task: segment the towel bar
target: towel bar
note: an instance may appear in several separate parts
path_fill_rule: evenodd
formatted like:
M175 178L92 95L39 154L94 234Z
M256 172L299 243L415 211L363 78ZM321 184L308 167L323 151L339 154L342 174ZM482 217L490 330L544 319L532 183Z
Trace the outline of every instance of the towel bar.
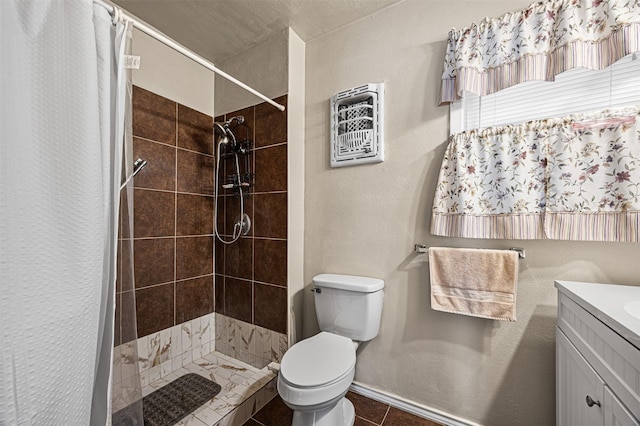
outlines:
M430 248L425 245L421 244L415 244L414 248L414 252L417 253L428 253L429 249ZM508 249L508 250L517 252L518 254L519 259L524 259L526 254L524 248L518 247L513 247Z

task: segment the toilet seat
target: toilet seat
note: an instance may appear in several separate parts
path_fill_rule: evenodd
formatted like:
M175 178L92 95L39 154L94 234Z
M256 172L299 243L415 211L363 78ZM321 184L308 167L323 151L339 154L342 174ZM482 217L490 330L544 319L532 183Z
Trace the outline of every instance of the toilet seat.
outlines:
M355 348L351 339L330 333L322 332L317 335L302 341L292 346L285 354L282 360L280 372L278 376L278 392L286 404L295 411L313 411L335 405L347 392L354 378L356 357Z
M322 332L314 336L301 341L291 347L285 354L282 360L280 374L281 378L290 385L297 388L314 388L328 386L343 379L348 375L352 375L356 360L355 348L351 339L327 332Z

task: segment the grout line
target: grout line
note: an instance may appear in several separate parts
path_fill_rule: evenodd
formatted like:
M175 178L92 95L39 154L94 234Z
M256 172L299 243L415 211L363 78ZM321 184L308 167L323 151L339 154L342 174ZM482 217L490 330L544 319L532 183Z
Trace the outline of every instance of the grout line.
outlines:
M161 236L157 236L137 237L132 240L134 241L149 240L172 239L178 238L201 237L211 237L215 235L213 234L196 234L192 235L175 235ZM130 241L128 240L122 240L125 241Z
M137 291L139 290L143 290L158 287L163 285L174 284L175 284L175 280L171 280L173 281L170 281L159 283L148 285L136 288L135 290Z
M255 251L255 192L256 172L256 164L255 160L256 144L255 134L256 128L255 124L256 112L256 107L254 104L251 108L252 123L250 128L251 132L251 150L250 167L253 174L253 187L249 189L249 201L251 204L251 212L253 216L252 221L251 238L252 254L251 259L252 293L252 311L253 315L252 320L252 324L256 324L256 314L255 316L256 305L255 284L256 286L255 275L256 254Z
M285 242L289 240L286 238L279 237L257 236L241 236L240 239L246 239L269 240ZM164 238L162 237L138 237L135 239L143 239L160 238ZM223 237L230 237L233 235L229 234L221 233L220 236ZM203 236L214 235L216 234L203 234Z
M176 299L177 299L177 242L176 233L177 235L178 211L177 199L178 197L177 191L178 185L178 155L177 148L178 150L179 128L178 103L176 101L175 106L175 115L176 119L175 124L175 146L174 191L174 259L173 257L174 262L173 293L173 311L174 315L173 326L177 325Z
M181 191L176 190L175 192L180 195L185 195L200 196L214 199L214 195L213 194L197 193Z
M266 285L279 288L283 288L286 289L288 285L284 284L277 284L254 280L254 283L257 284Z
M365 418L360 416L355 416L357 417L361 420L367 422L365 423L373 425L377 426L381 426L380 425L369 420Z
M213 232L211 238L213 238L213 253L211 259L211 269L213 272L213 291L212 304L214 315L216 311L216 304L217 294L216 296L218 286L216 274L217 265L218 241L218 237L216 237L216 196L215 198L216 190L216 158L213 156L213 171L211 179L213 186L213 199L211 203L211 214L210 218ZM216 139L215 130L213 130L213 123L215 119L212 115L211 120L211 137L213 141L213 152L216 153ZM213 340L215 341L215 327L213 329L214 336Z
M265 424L257 420L253 417L249 418L254 421L260 425L265 426L267 425L263 425Z
M251 324L255 326L255 282L252 280L250 280L251 286Z
M261 240L271 240L287 242L287 238L268 237L254 237L254 239Z
M176 279L176 283L181 282L183 282L196 279L211 277L215 275L216 274L211 273L210 274L206 274L197 276L179 279Z
M258 147L256 147L252 148L253 151L266 149L280 146L287 145L287 141L283 142L281 142L269 145Z
M246 240L250 239L259 240L266 240L283 241L287 241L287 238L277 237L251 237L247 235L242 235L244 236L240 236L240 239L244 239ZM134 239L138 240L156 238L165 238L167 237L163 237L159 236L161 237L137 237ZM232 235L230 234L220 233L221 238L222 237L231 237ZM203 236L214 235L216 234L202 234ZM184 235L185 237L189 237L194 235Z
M132 138L139 139L143 141L151 142L154 143L165 146L166 147L176 148L176 146L163 142L147 138L135 135L136 134L132 134Z
M215 119L213 110L212 112L211 119L211 132L212 152L213 166L212 175L210 183L212 184L213 192L212 209L210 219L212 222L212 236L213 240L212 249L212 272L213 276L212 283L213 281L212 296L212 307L215 316L216 308L216 293L217 285L216 270L217 238L215 234L216 230L216 225L215 221L216 215L215 211L216 207L215 190L216 192L216 170L217 160L215 156L216 152L216 142L214 126ZM214 337L215 342L215 326L213 331Z
M389 413L391 406L389 405L386 412L384 417L381 423L381 425L384 425L384 423Z
M129 241L133 240L134 244L137 241L141 241L162 240L175 239L176 237L180 238L199 237L212 237L216 234L196 234L194 235L167 235L155 237L138 237L130 239L124 239L121 241Z
M176 191L174 190L169 190L159 189L149 188L139 187L134 185L134 190L138 190L149 191L158 192L175 194Z
M255 276L255 239L252 235L251 242L251 265L252 287L252 314L253 312L252 320L252 324L255 324L256 321L255 316L256 318L255 311L256 307L255 294L255 283L256 285ZM253 212L253 205L252 210Z
M179 150L191 153L196 154L202 155L208 157L213 158L215 157L214 154L210 154L199 151L197 151L182 147L178 147L176 144L176 148Z
M285 194L289 191L285 190L280 190L276 191L272 191L256 192L252 193L252 195L257 195L274 194L280 194L284 193Z
M247 282L252 283L252 280L247 278L242 278L233 276L218 274L219 275L223 276L225 279L228 278L240 281L244 281Z

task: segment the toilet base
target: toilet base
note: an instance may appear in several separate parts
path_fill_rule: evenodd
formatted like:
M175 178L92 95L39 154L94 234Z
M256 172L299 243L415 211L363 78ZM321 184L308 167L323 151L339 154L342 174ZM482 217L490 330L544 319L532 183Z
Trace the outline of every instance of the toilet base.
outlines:
M355 419L355 410L353 404L344 396L336 405L321 410L309 412L299 411L294 411L292 426L353 426Z

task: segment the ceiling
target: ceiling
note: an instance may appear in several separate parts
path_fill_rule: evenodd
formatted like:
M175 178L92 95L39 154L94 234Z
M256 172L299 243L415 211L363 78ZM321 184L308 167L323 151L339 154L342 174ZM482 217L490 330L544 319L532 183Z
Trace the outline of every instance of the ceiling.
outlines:
M113 0L114 3L188 48L214 63L219 63L232 56L264 41L290 27L306 42L402 0Z

